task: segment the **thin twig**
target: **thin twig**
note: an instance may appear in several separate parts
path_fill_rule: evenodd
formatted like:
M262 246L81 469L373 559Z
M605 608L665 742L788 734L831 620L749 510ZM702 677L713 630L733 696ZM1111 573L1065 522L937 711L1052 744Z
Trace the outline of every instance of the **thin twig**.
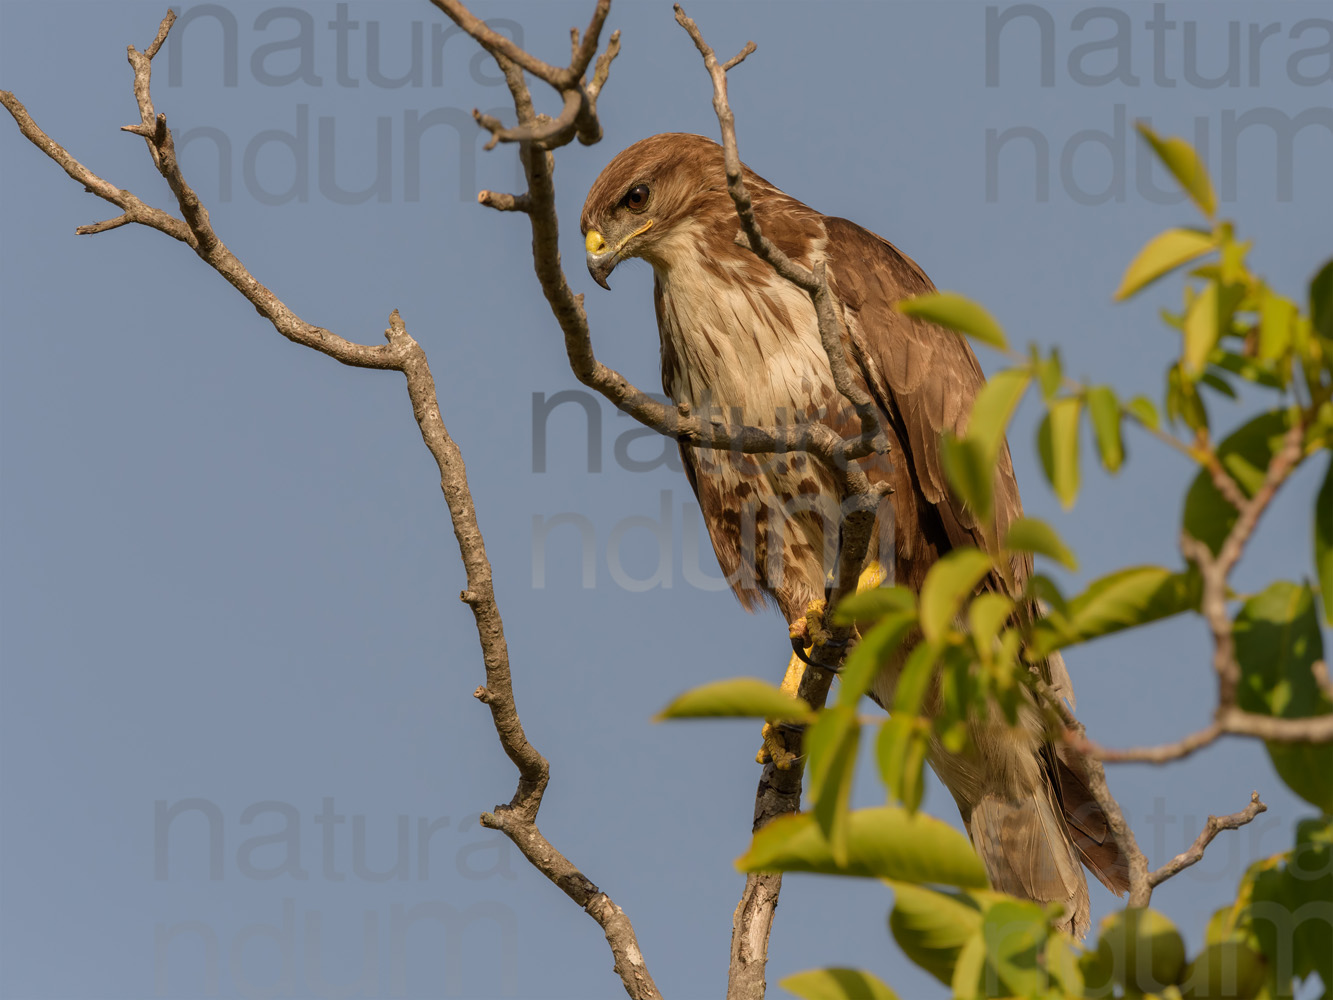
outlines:
M1225 733L1219 722L1215 721L1203 729L1175 742L1158 746L1117 749L1106 748L1084 738L1070 741L1076 748L1092 758L1110 763L1139 762L1160 764L1181 759L1213 743Z
M1263 481L1252 497L1244 500L1238 508L1237 518L1219 548L1215 559L1208 546L1186 535L1181 538L1182 554L1197 566L1202 580L1201 612L1208 624L1214 640L1214 668L1218 678L1218 717L1235 707L1241 671L1235 653L1232 623L1227 611L1227 582L1231 572L1239 561L1259 520L1280 487L1302 459L1304 426L1300 419L1295 419L1283 439L1282 444L1271 459Z
M1178 855L1149 875L1149 883L1154 888L1202 859L1205 849L1219 833L1225 830L1236 830L1252 821L1261 813L1267 811L1267 806L1260 801L1258 791L1252 793L1250 803L1243 811L1221 817L1209 816L1204 828L1188 850Z
M1248 499L1236 480L1224 469L1216 452L1208 443L1205 435L1201 441L1202 461L1214 486L1227 502L1238 511L1244 507Z
M499 211L511 211L526 212L530 210L530 199L526 193L515 195L487 190L483 190L478 193L478 204L493 208Z
M1327 701L1333 702L1333 683L1327 663L1321 659L1312 664L1312 673L1319 689Z

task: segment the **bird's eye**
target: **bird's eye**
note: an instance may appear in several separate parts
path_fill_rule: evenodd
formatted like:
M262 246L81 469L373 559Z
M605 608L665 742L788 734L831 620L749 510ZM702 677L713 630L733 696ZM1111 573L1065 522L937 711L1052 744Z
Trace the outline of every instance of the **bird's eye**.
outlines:
M649 197L649 189L646 185L640 184L631 189L623 200L623 204L633 212L641 212L646 207Z

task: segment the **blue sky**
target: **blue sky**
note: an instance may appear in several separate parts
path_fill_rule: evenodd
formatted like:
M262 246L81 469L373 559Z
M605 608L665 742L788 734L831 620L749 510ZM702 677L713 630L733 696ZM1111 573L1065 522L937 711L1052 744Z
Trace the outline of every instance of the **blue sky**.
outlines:
M0 147L0 309L1 665L0 995L18 1000L357 995L579 997L621 995L600 930L474 817L512 795L515 777L472 690L484 679L448 517L398 375L350 370L284 341L186 248L147 230L74 238L74 226L113 216L7 126ZM777 615L749 616L719 588L688 487L663 446L602 403L594 469L585 412L565 403L545 420L544 468L537 461L534 402L577 387L530 267L526 221L477 207L476 189L516 190L515 150L481 151L466 114L505 106L506 91L467 37L431 38L440 16L426 3L308 4L313 72L300 79L294 52L262 48L297 34L291 8L236 3L235 85L216 18L197 17L156 62L155 99L182 142L182 162L232 250L300 315L356 341L377 342L395 306L431 357L444 416L466 459L508 632L518 702L529 736L553 764L541 828L630 914L659 987L671 998L719 995L753 799L758 727L742 723L651 725L650 716L680 690L726 675L781 676L788 643ZM1078 50L1118 31L1111 8L1051 2L996 30L988 84L987 6L969 3L695 3L687 7L721 54L759 43L730 85L743 159L793 196L891 238L937 281L986 303L1018 343L1059 344L1069 372L1157 398L1176 337L1155 316L1180 296L1170 280L1127 306L1109 302L1126 261L1158 229L1196 221L1133 139L1133 120L1205 141L1227 214L1255 242L1254 265L1294 296L1331 252L1333 128L1305 127L1285 162L1264 118L1329 113L1328 55L1299 55L1330 43L1326 6L1292 3L1126 5L1123 50ZM575 290L585 291L598 355L649 391L660 386L648 267L622 265L608 294L584 273L577 216L589 184L620 147L662 130L716 134L706 73L666 3L619 0L608 25L623 30L623 51L601 100L604 142L557 153L563 250ZM163 4L4 1L0 77L51 135L102 176L165 208L170 199L138 140L116 129L137 119L123 47L152 39ZM1210 812L1235 811L1258 789L1271 810L1156 894L1193 946L1252 858L1283 850L1306 807L1282 788L1259 744L1229 742L1168 768L1114 767L1110 780L1154 864L1184 849ZM1079 505L1061 512L1034 460L1035 407L1024 408L1010 436L1028 513L1049 518L1082 557L1078 576L1047 566L1067 587L1126 563L1175 560L1180 498L1192 471L1155 441L1131 435L1128 467L1115 479L1087 467ZM1174 739L1207 721L1213 694L1204 627L1184 619L1076 650L1069 658L1082 717L1095 739L1121 746ZM910 998L944 991L899 956L884 926L892 895L878 884L790 877L773 934L769 980L824 963L868 966ZM1312 469L1277 502L1236 579L1242 589L1310 573ZM566 60L568 25L587 23L588 2L477 4L550 62ZM933 778L924 807L956 824L954 805ZM855 801L872 805L883 794L865 760ZM1050 86L1043 86L1038 19L1051 24ZM1217 404L1217 427L1243 420L1247 404ZM423 39L419 78L412 79L413 30ZM368 38L378 37L378 77L365 62ZM1095 916L1114 902L1094 884Z

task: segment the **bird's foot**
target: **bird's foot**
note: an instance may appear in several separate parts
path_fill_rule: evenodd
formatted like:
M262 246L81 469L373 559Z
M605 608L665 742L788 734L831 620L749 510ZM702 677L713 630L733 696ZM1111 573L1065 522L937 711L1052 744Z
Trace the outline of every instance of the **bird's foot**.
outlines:
M824 621L827 606L823 598L809 602L805 614L789 625L789 636L799 655L809 648L824 644L831 638L831 633L826 627Z
M782 722L765 723L762 732L763 745L756 756L756 762L762 764L771 762L780 770L788 770L799 758L799 753L788 750L788 743L798 746L804 727Z
M826 624L827 606L823 599L810 601L805 615L789 625L789 636L791 640L794 656L804 664L835 674L840 673L840 667L823 662L816 654L823 649L840 649L848 645L848 640L834 641L833 634ZM798 693L794 687L789 693L794 696ZM787 673L790 679L791 673L790 666ZM786 690L786 681L782 689Z

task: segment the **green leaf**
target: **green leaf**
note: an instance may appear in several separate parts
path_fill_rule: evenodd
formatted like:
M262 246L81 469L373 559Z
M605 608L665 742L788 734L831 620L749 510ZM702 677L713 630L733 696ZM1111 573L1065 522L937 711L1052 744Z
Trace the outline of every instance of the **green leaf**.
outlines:
M883 666L898 649L917 624L915 610L892 613L862 637L845 661L841 672L838 699L838 705L855 706L859 700L870 688Z
M931 726L930 720L922 717L921 709L927 691L935 675L942 648L939 642L923 641L916 645L899 672L890 709L891 715L881 726L876 748L876 755L882 779L891 797L913 813L919 806L924 793L924 770Z
M1315 501L1314 529L1316 570L1322 597L1324 620L1333 625L1333 455L1330 455L1323 482Z
M1042 907L1032 902L1006 899L997 902L987 908L983 920L983 929L988 967L1002 987L1002 996L1036 997L1047 985L1047 975L1041 964L1042 950L1049 933L1047 917Z
M1251 497L1264 480L1268 466L1290 425L1288 412L1277 410L1259 415L1226 437L1216 448L1219 461L1247 497ZM1206 544L1216 554L1239 514L1217 489L1207 469L1200 469L1186 494L1182 523L1183 530L1194 538Z
M1059 987L1057 995L1061 997L1081 997L1095 995L1085 992L1085 982L1079 962L1082 949L1076 948L1072 941L1063 935L1054 934L1049 936L1045 947L1044 964L1050 974L1055 986Z
M1160 417L1156 406L1148 398L1141 396L1135 396L1126 405L1127 411L1132 415L1143 425L1153 431L1160 429Z
M977 900L969 893L945 893L903 882L895 882L892 887L894 891L894 906L889 917L889 929L896 943L914 963L947 985L951 983L953 972L961 952L971 938L979 937L984 917Z
M1245 602L1233 625L1235 653L1242 672L1236 701L1243 710L1285 718L1299 718L1328 714L1333 708L1321 692L1311 669L1323 656L1322 638L1311 587L1280 580ZM1293 791L1326 813L1333 813L1333 744L1267 743L1268 752L1279 775Z
M916 715L921 713L921 707L934 676L936 665L945 647L941 642L927 640L917 644L907 658L900 671L895 685L892 702L889 708L891 713Z
M839 624L858 624L876 621L892 613L915 611L916 597L909 588L901 586L887 587L874 587L848 595L838 602L833 621Z
M1333 341L1333 258L1320 269L1309 285L1309 309L1313 330L1319 336Z
M1180 985L1183 1000L1211 1000L1218 997L1237 998L1253 998L1259 996L1267 975L1263 958L1242 942L1235 940L1212 942L1185 968Z
M1261 364L1250 358L1230 351L1215 349L1209 359L1210 363L1220 369L1233 373L1247 380L1273 389L1282 390L1286 387L1285 381L1275 373L1270 364Z
M756 832L749 849L736 863L740 871L799 871L980 888L988 886L985 870L966 837L943 822L920 812L913 814L904 809L888 806L852 811L849 816L847 865L837 865L813 816L806 812L778 817Z
M810 796L813 803L813 814L828 844L835 863L841 866L847 863L847 829L850 797L860 733L854 706L839 705L823 710L806 734L805 747L809 756Z
M1294 322L1297 315L1296 306L1289 300L1265 288L1261 303L1257 355L1260 360L1269 361L1279 359L1291 349Z
M956 438L946 431L941 438L941 463L951 489L965 507L973 512L979 521L986 521L990 517L993 501L994 465L988 461L980 444L972 440Z
M1086 402L1103 465L1109 472L1116 473L1123 465L1124 453L1121 432L1121 409L1114 392L1107 386L1093 386L1086 392Z
M1063 507L1067 509L1073 505L1079 488L1079 450L1078 427L1081 403L1077 397L1064 397L1051 402L1049 411L1038 428L1038 448L1044 471Z
M1297 824L1296 846L1292 851L1251 865L1238 894L1238 936L1267 959L1270 967L1268 996L1292 997L1291 981L1317 973L1325 985L1333 981L1333 948L1329 948L1329 900L1333 900L1333 851L1329 850L1333 833L1333 821L1328 816L1303 820Z
M1068 602L1054 581L1044 574L1035 573L1029 579L1028 584L1025 590L1027 596L1033 597L1045 604L1048 609L1052 609L1062 615L1068 614Z
M1187 377L1182 363L1172 366L1168 371L1168 380L1166 404L1168 417L1173 423L1178 420L1183 420L1189 428L1196 431L1208 428L1208 414L1193 380Z
M655 721L672 718L733 717L750 717L798 722L812 722L815 713L804 700L793 697L767 682L754 678L736 678L710 683L693 689L678 696L655 717Z
M827 968L797 973L780 980L779 986L804 1000L899 1000L894 991L871 973L861 970L846 968Z
M1033 352L1034 366L1044 399L1048 402L1054 398L1058 392L1063 379L1063 371L1059 348L1052 348L1049 355L1045 358L1041 358L1037 353L1034 345Z
M1157 155L1205 216L1211 219L1216 213L1216 199L1207 171L1191 146L1179 137L1159 138L1145 122L1138 122L1135 127L1149 143Z
M1123 569L1096 580L1081 594L1068 601L1063 614L1054 608L1034 626L1034 649L1039 655L1197 608L1200 595L1199 579L1195 573L1174 573L1162 567L1142 566Z
M1156 911L1143 908L1129 908L1111 913L1101 922L1096 950L1103 965L1109 968L1113 979L1125 987L1129 994L1160 993L1167 986L1178 983L1184 970L1186 955L1183 939L1169 919Z
M979 304L957 293L945 291L919 295L909 299L899 300L894 306L902 313L927 320L971 337L1001 350L1007 349L1007 341L1001 327L986 309Z
M965 437L979 446L987 463L993 470L1004 440L1007 427L1032 378L1030 371L1023 369L1009 369L991 376L978 392L969 416Z
M1237 392L1227 380L1218 373L1222 369L1214 368L1204 372L1199 378L1200 383L1209 387L1230 399L1237 399Z
M1028 552L1045 556L1059 563L1072 571L1077 571L1077 561L1072 553L1048 524L1036 518L1020 517L1012 523L1002 543L1002 548L1011 551Z
M934 640L943 635L957 614L962 603L973 591L992 566L991 556L979 549L959 548L948 553L931 568L922 585L920 597L920 611L921 629L927 639Z
M970 1000L991 995L983 978L986 971L986 953L984 937L980 934L970 937L959 953L950 983L955 1000Z
M968 609L968 627L979 655L988 664L991 660L991 648L997 635L1013 613L1014 603L1008 596L988 591L975 597Z
M1217 344L1221 333L1221 318L1219 306L1219 285L1210 281L1191 301L1185 316L1183 329L1184 343L1183 361L1185 372L1196 379L1202 373L1210 353Z
M891 716L881 725L876 747L876 754L881 776L891 798L913 814L918 809L924 793L924 768L929 744L930 722L913 714L899 713Z
M1124 300L1170 271L1216 248L1211 234L1189 229L1174 228L1157 235L1144 246L1128 267L1114 296L1114 300Z

